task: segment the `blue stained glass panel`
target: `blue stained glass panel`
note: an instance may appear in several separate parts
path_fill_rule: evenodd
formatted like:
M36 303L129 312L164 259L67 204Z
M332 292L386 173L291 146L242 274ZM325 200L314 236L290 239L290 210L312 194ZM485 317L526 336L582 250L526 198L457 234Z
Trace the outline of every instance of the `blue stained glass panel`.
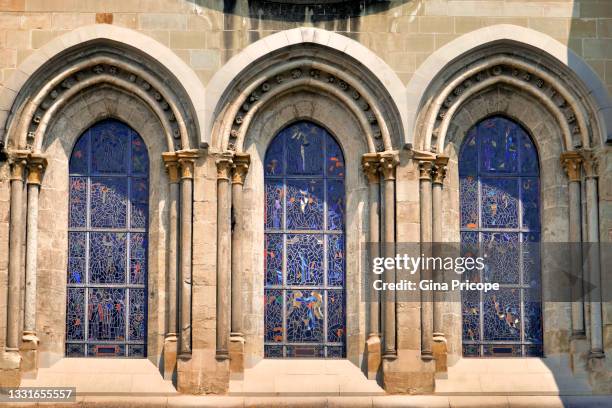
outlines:
M81 136L75 145L70 159L69 226L67 287L66 355L78 357L146 357L147 265L148 170L149 166L146 146L138 134L121 122L114 120L105 120L93 126Z
M493 292L487 292L484 297L484 336L485 340L500 341L512 340L519 341L521 334L521 311L520 290L512 287Z
M89 278L89 283L126 283L126 277L127 238L125 233L114 233L92 232L90 235L90 245L89 249L90 253Z
M265 198L266 202L265 209L265 229L279 229L283 228L283 222L284 206L283 202L284 198L284 186L281 180L266 180L265 185Z
M327 235L328 245L327 253L328 259L328 286L344 286L345 254L344 235Z
M327 293L327 309L328 315L327 324L328 326L327 331L328 341L334 343L343 342L345 337L344 310L344 292L341 290L329 290Z
M91 178L91 193L90 197L91 201L90 207L91 217L91 226L95 228L125 228L127 215L127 179L123 177L118 178L102 177Z
M324 305L323 292L316 290L287 290L286 297L287 330L286 334L288 342L323 342L324 318Z
M87 223L87 179L84 177L70 177L69 210L69 227L85 227Z
M518 203L518 179L492 178L481 178L482 190L482 226L486 228L516 228L519 226Z
M130 162L131 164L131 169L132 173L137 174L148 174L148 157L146 145L140 137L140 136L133 132L132 139L132 153Z
M131 228L145 228L147 223L148 203L148 189L147 180L143 178L133 178L130 185L131 191Z
M296 175L322 175L324 163L323 160L323 136L320 127L306 122L300 122L283 130L277 137L283 137L286 145L286 164L287 174Z
M264 299L265 304L264 308L265 320L265 341L270 342L283 342L283 291L279 290L265 290Z
M89 139L86 137L81 137L77 142L73 150L69 163L69 170L71 174L86 174L88 171L88 154L89 150L88 141Z
M292 234L287 236L287 285L323 285L323 258L324 254L323 247L323 236L311 234Z
M265 239L265 261L266 285L281 285L283 282L283 234L266 234Z
M462 198L461 214L460 215L462 227L473 229L478 228L479 223L478 218L479 211L478 210L478 179L474 176L465 176L460 178L460 194Z
M326 138L326 174L331 177L344 177L345 173L345 165L343 155L339 145L334 140L330 138Z
M88 324L88 338L90 341L95 340L125 340L125 320L126 316L125 303L125 296L126 290L118 288L93 288L89 289Z
M146 333L146 322L145 318L146 302L146 298L144 289L130 289L129 292L129 340L144 340Z
M67 340L84 340L85 336L85 289L79 288L68 288L67 293L67 300L68 312L66 317L67 321L67 329L66 336Z
M343 358L346 338L345 329L344 287L345 277L345 188L344 184L345 166L343 155L339 145L325 129L310 122L302 121L288 126L275 137L268 148L264 162L265 186L265 290L265 335L264 354L270 358Z
M480 140L480 167L481 171L493 173L515 173L518 169L518 133L515 124L504 118L494 117L483 121L478 127L478 137Z
M302 180L288 179L286 182L286 189L287 195L286 199L287 223L287 229L296 230L318 230L323 228L324 210L323 180Z
M127 127L115 121L110 121L96 125L91 128L91 152L92 172L97 173L114 174L127 173L128 154L128 145L130 144L131 130Z
M344 193L344 182L336 180L327 181L327 203L328 225L328 230L342 230L344 227L345 210Z
M462 291L463 349L464 356L542 356L542 319L539 246L540 234L540 194L538 173L539 167L537 151L529 135L519 124L500 116L494 116L480 122L468 131L461 147L459 161L461 231L462 255L479 252L486 256L485 269L463 276L473 282L499 282L501 290L492 292Z
M537 178L521 178L521 199L523 211L522 223L523 227L532 230L538 230L540 226L539 199L540 195L539 186L539 182Z

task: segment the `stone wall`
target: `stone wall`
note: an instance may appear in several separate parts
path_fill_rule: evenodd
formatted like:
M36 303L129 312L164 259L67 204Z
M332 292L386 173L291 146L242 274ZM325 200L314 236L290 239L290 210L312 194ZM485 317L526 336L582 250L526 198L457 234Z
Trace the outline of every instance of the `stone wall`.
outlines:
M360 42L386 61L405 83L432 52L461 35L479 28L502 23L528 27L546 34L569 46L576 54L585 59L612 90L612 53L609 40L612 35L612 10L606 0L561 0L549 1L505 0L469 1L449 0L398 0L377 2L368 0L351 1L340 5L323 5L312 7L300 5L287 6L263 1L161 0L142 2L137 0L91 1L61 0L4 0L0 5L0 84L7 80L15 68L33 52L55 37L81 26L97 23L109 23L139 31L168 47L192 67L205 85L214 73L233 56L250 44L272 33L301 26L313 26L340 33Z

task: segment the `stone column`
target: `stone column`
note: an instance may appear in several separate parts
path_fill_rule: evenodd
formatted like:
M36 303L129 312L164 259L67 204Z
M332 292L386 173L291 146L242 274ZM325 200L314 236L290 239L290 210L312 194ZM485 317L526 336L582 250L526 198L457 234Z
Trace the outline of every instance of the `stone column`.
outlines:
M395 257L395 177L396 167L399 162L397 152L388 151L379 154L380 171L383 173L384 183L384 239L385 257ZM384 345L383 358L389 360L397 359L396 337L396 301L395 291L385 290L382 295L383 297L383 311ZM396 273L395 269L386 269L383 276L384 282L395 282L396 277Z
M42 155L31 155L28 159L27 192L26 236L26 265L25 278L24 329L22 337L21 352L22 359L21 368L22 374L29 373L36 375L37 367L37 351L39 340L36 334L37 280L37 258L38 206L39 192L43 174L47 161Z
M191 321L192 289L192 227L193 205L193 183L195 158L197 158L197 152L193 150L184 150L182 151L177 151L176 154L180 168L180 191L180 238L178 245L180 256L179 264L180 264L179 274L180 286L180 307L179 311L180 321L180 328L179 357L184 358L191 358L191 343L192 328Z
M5 345L5 352L0 369L0 385L7 387L12 386L18 386L20 382L20 374L19 370L21 358L19 352L19 326L21 311L20 295L21 291L21 273L23 222L23 197L24 175L27 162L28 151L16 151L9 153L10 172L10 190L11 198L10 202L9 239L8 291L7 296L7 321Z
M590 308L590 335L591 339L590 358L604 358L602 326L601 289L600 259L599 252L599 217L597 179L597 160L592 151L583 151L583 165L585 172L587 216L587 238L589 279L585 280L593 286L589 296Z
M584 317L582 255L580 249L580 242L582 241L581 228L581 169L582 157L578 152L572 151L568 151L561 154L561 163L568 177L569 199L569 239L571 263L571 277L570 288L571 292L572 338L583 338L585 334Z
M446 175L449 158L439 154L434 163L433 175L432 202L432 240L434 244L432 248L434 257L443 257L441 244L443 240L443 208L444 204L442 195L443 183ZM447 292L435 291L433 295L433 336L432 351L436 364L436 372L447 372L447 343L444 331L444 327L443 316L446 302L450 301L446 296ZM434 282L441 282L445 281L444 271L435 269L433 273L433 278Z
M178 314L177 291L177 275L179 266L178 257L178 240L179 220L178 213L179 191L179 178L180 180L178 159L173 151L162 154L168 176L169 189L168 206L167 272L167 320L166 333L164 343L164 379L171 380L176 370L178 333L177 318Z
M369 266L372 266L372 259L380 256L380 208L379 204L380 196L380 185L379 158L376 153L367 153L362 156L362 160L363 170L368 180L369 206ZM369 315L368 336L366 343L367 357L367 364L368 378L375 381L381 362L380 304L380 292L373 289L371 272L368 267L365 272L369 274L365 281L369 283L368 296Z
M230 175L233 163L233 154L230 152L225 152L216 160L217 170L217 284L216 288L217 292L216 307L216 359L223 360L229 359L229 348L228 344L230 327L230 302L231 280L230 272L231 264L231 218Z
M229 349L230 359L230 373L240 375L244 372L244 345L245 343L242 324L243 320L242 303L242 278L244 273L242 265L242 251L244 236L244 224L243 201L242 195L244 183L250 164L250 155L246 153L235 153L233 158L232 175L232 193L231 197L232 203L232 216L231 220L233 225L231 239L231 325Z
M432 230L432 172L434 165L435 157L432 153L424 152L415 152L414 159L418 161L419 169L420 191L420 229L421 251L425 257L431 256ZM433 296L431 291L421 291L421 357L424 361L433 359L432 347L433 339ZM420 280L428 280L432 278L431 271L427 268L421 268Z

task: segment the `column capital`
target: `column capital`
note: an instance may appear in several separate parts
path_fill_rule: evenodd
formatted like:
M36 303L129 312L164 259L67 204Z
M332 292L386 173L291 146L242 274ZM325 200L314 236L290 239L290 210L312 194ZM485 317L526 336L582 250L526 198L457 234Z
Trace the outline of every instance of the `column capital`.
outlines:
M178 158L175 152L165 152L161 154L163 159L165 168L168 174L170 183L179 183L179 165Z
M181 179L193 179L194 175L194 164L196 159L199 155L198 150L180 150L176 152L176 156L178 160L180 167L180 173Z
M581 164L583 160L582 156L579 152L575 151L568 151L562 153L560 157L561 164L565 171L568 177L570 182L579 182L581 174Z
M444 155L438 155L434 162L434 166L432 171L433 183L442 185L447 173L447 166L449 161L449 157Z
M413 154L412 158L418 163L419 171L419 180L432 180L432 172L435 160L436 160L436 156L433 152L413 150Z
M378 153L367 153L362 156L362 168L370 184L377 184L380 182L379 169L380 165L379 163L380 159Z
M218 157L215 162L217 169L217 180L230 180L231 171L233 164L233 160L234 154L231 152L228 151L221 153Z
M582 163L585 173L585 178L589 179L590 178L598 178L598 158L595 154L593 150L582 149L581 153L582 159Z
M379 166L385 180L395 180L395 172L396 168L399 163L399 157L398 152L394 151L386 151L378 154L379 158Z
M232 168L233 169L232 176L232 184L238 184L243 185L250 165L250 155L247 153L235 153L232 160L233 161Z
M47 160L45 156L40 154L33 153L29 155L27 165L28 169L27 184L33 184L40 185L42 181L42 177L45 169L47 165Z
M8 155L11 172L10 177L11 180L19 180L23 181L24 176L28 157L30 152L26 150L14 150L8 152Z

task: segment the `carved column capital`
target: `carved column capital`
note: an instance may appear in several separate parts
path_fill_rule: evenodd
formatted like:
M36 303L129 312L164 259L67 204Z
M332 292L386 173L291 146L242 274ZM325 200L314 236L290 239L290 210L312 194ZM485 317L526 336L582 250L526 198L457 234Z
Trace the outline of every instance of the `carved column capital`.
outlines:
M47 164L47 159L43 155L39 154L29 154L27 166L28 168L27 184L33 184L40 185L42 182L42 177Z
M418 163L419 173L419 180L432 180L432 171L434 167L434 163L436 159L436 155L430 152L424 151L413 150L413 159Z
M362 156L362 167L365 174L370 184L376 184L380 182L379 168L380 166L379 162L380 160L378 153L367 153Z
M598 158L592 150L585 150L587 149L581 151L582 160L582 164L584 169L586 178L598 178Z
M243 185L250 165L250 155L247 153L235 153L232 160L233 164L232 165L233 172L232 173L232 184L238 184Z
M217 158L215 162L217 169L217 180L230 180L232 166L233 166L233 152L224 152Z
M180 168L177 156L175 152L162 152L162 158L164 162L165 168L168 174L170 184L171 183L178 183L180 176L179 172Z
M10 180L19 180L23 181L27 164L27 159L30 151L17 150L19 151L9 151L9 162L11 171L10 176Z
M447 168L449 157L442 155L438 155L434 162L434 166L432 171L433 183L442 185L447 173Z
M180 175L181 179L193 179L194 175L194 168L195 160L198 156L197 150L182 150L176 152L176 156L178 160L180 167Z
M385 180L394 180L396 167L399 163L398 153L394 151L387 151L379 154L379 168L382 173Z
M580 153L576 151L568 151L562 153L560 159L562 165L568 177L570 182L576 182L580 181L581 171L581 166L583 159Z

